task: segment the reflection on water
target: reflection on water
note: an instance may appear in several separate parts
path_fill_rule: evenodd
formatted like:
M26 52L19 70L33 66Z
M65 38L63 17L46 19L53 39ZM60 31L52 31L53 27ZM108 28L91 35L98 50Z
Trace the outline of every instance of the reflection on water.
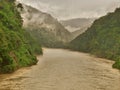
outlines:
M46 49L45 48L43 57L39 56L38 55L39 62L36 66L28 67L29 68L24 68L12 74L4 75L0 75L0 90L120 90L120 74L118 70L115 70L111 68L111 67L113 63L112 61L108 61L104 59L96 58L95 58L83 53L74 52L60 49Z

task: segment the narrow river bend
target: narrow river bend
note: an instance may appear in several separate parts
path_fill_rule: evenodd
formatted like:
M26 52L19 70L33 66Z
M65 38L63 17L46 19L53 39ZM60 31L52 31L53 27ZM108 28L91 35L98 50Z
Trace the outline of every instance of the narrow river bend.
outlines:
M120 73L118 70L112 69L111 65L112 67L113 62L104 59L96 58L87 54L60 49L44 49L44 55L42 56L38 56L39 62L37 65L30 67L21 69L12 74L4 75L0 75L0 90L120 90Z

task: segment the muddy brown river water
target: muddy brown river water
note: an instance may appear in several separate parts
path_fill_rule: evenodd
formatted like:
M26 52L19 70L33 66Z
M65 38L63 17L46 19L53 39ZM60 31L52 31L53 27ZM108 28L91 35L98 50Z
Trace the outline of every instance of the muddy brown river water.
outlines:
M37 65L30 67L21 69L12 74L2 75L0 75L0 90L120 90L120 74L119 70L113 69L111 67L114 62L105 59L97 58L95 57L84 53L76 52L60 49L44 49L44 55L42 56L38 56L39 62Z

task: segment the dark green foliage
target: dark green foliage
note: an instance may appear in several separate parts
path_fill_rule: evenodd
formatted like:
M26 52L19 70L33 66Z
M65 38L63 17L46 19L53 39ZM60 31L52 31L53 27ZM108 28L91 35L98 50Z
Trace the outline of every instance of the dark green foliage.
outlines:
M54 35L51 31L44 29L46 28L42 28L39 30L27 30L30 34L30 35L34 37L34 40L40 44L44 47L53 48L63 48L64 46L63 42L58 39L55 35L55 33Z
M20 8L22 12L23 8L23 7L21 3L20 2L17 6L17 8Z
M24 30L22 28L22 20L20 16L19 12L17 12L16 5L15 7L14 0L1 0L0 3L0 73L9 73L14 71L21 67L29 66L37 63L37 59L36 58L33 54L33 50L32 52L31 47L29 44L27 39L24 35L25 35Z
M118 60L114 63L116 64L113 64L113 68L117 68L120 69L120 60Z
M103 17L102 17L94 22L92 26L84 33L76 38L76 39L71 42L71 47L69 48L74 48L72 49L77 50L90 53L97 55L99 57L105 58L113 60L114 60L117 62L112 66L120 69L120 8L118 8L114 13L110 13L107 15Z
M30 31L27 32L27 29L24 33L25 35L25 37L27 40L26 44L27 42L30 46L30 47L35 54L43 54L41 46L41 43L36 40L34 36L33 38L31 34L30 36Z

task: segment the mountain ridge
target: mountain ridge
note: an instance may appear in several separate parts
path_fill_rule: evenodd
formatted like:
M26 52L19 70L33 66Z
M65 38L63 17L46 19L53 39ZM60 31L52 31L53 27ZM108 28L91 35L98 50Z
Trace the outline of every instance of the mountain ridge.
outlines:
M60 24L57 19L53 18L51 15L44 12L42 12L33 7L23 4L22 3L23 7L23 10L21 11L20 12L24 22L24 26L22 26L26 29L33 30L37 30L43 28L53 33L56 37L57 39L58 37L58 40L65 42L69 41L70 39L71 33Z
M81 29L85 27L90 27L95 19L96 18L71 18L73 19L63 20L60 21L62 25L63 24L68 30L71 28L74 29L69 31L74 31Z

